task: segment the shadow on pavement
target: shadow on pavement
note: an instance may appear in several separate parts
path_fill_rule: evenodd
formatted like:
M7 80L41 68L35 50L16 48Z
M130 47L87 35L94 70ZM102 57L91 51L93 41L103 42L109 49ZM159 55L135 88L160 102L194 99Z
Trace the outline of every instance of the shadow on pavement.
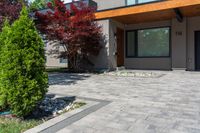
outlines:
M50 73L49 76L49 85L67 85L76 84L78 80L79 81L80 80L84 80L90 77L90 75L88 74L70 73Z

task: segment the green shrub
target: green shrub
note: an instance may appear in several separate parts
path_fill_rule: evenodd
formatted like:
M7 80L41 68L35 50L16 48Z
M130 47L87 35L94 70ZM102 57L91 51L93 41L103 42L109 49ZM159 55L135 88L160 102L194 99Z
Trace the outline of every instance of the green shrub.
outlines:
M14 22L12 26L5 25L0 36L0 72L0 103L2 107L7 105L11 109L12 113L20 117L23 116L28 115L36 106L43 98L47 91L48 83L48 77L45 71L44 44L36 29L32 20L28 16L27 8L23 7L21 14L19 19Z
M4 62L1 62L3 58L1 58L2 56L1 52L3 52L2 49L3 45L8 43L10 43L5 41L8 41L9 35L11 31L11 29L8 21L6 20L5 22L2 30L3 30L1 34L0 35L0 112L3 108L4 110L7 106L7 93L6 95L7 91L6 92L5 87L2 85L6 85L4 83L3 75L3 71L2 67L3 69L2 63Z

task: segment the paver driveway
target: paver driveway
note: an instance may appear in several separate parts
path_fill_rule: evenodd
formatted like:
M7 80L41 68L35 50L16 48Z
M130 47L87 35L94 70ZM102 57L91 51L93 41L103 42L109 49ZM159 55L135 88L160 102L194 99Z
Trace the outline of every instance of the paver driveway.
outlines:
M70 132L75 133L200 133L200 73L196 72L158 72L160 73L164 73L164 76L157 78L145 78L123 77L82 74L50 74L50 93L62 94L101 99L111 101L111 103L66 127L57 132L62 133L66 133Z

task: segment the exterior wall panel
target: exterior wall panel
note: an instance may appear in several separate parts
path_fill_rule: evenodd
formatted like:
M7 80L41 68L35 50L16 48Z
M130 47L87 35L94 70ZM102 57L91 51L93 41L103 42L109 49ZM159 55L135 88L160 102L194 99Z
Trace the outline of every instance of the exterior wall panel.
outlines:
M45 57L46 55L46 67L49 68L65 67L68 67L68 63L60 63L60 58L58 58L59 54L59 52L64 50L60 45L58 42L47 41L45 49L46 50L45 54L46 52ZM54 51L57 50L57 52Z
M103 34L101 42L102 46L102 48L98 56L96 57L91 57L90 59L94 64L94 68L97 69L106 69L110 66L108 66L109 62L108 64L109 60L109 20L101 20L97 22L99 23L98 24L102 26L102 32Z
M92 0L97 3L97 8L98 6L97 10L102 10L114 8L119 7L125 6L125 0Z
M162 70L170 70L171 68L171 59L169 58L126 58L125 61L125 68L132 69L147 69Z
M117 66L117 38L115 36L117 31L117 27L118 28L124 29L124 25L120 23L113 20L110 20L109 36L110 37L109 42L109 61L110 59L109 63L110 69L115 69Z
M186 34L187 30L186 32L186 26L187 22L186 17L182 23L181 23L176 20L178 19L174 19L172 20L171 33L172 31L171 36L171 40L172 44L171 48L172 52L172 69L181 69L186 70L186 43L187 45L186 41L187 39Z

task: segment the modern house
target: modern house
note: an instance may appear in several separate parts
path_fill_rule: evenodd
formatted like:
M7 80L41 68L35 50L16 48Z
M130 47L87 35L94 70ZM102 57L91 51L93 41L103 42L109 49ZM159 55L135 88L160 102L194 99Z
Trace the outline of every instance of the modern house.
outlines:
M102 25L102 29L105 36L104 39L104 47L101 51L99 56L91 59L95 62L95 68L102 69L115 69L122 66L128 69L147 69L170 70L180 69L183 70L200 70L200 0L94 0L97 4L98 9L95 14L97 22Z
M95 14L96 20L102 27L103 34L102 41L103 48L98 57L91 57L91 61L95 64L95 69L115 69L118 67L124 67L128 69L146 69L169 70L200 70L200 0L82 0L89 5L97 5L97 11ZM47 58L47 66L64 66L61 59L53 59L50 54ZM46 48L51 50L51 46ZM67 0L68 3L71 0Z

